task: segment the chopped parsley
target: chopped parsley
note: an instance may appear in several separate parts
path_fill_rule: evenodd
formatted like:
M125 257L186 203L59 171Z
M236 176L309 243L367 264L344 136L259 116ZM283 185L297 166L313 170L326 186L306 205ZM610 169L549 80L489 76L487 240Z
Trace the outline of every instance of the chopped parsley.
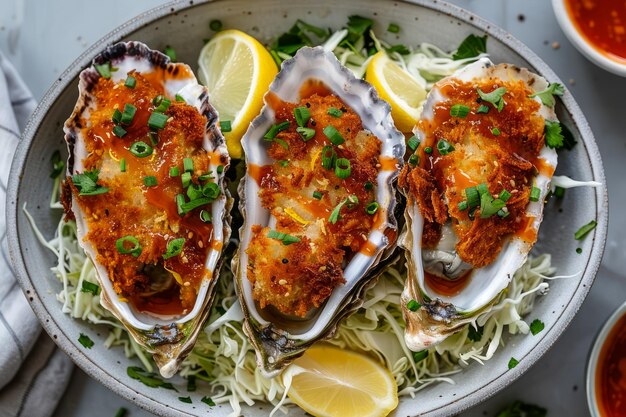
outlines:
M358 204L358 199L356 195L351 195L340 202L334 209L331 213L328 220L331 224L335 224L341 217L340 213L343 206L347 203L349 207L353 205Z
M508 369L512 369L516 367L519 363L519 361L513 357L512 356L508 363Z
M165 49L164 52L165 56L166 54L172 62L176 62L177 60L177 56L175 51L172 47L168 45Z
M186 403L191 404L192 402L191 398L189 396L187 397L178 397L178 400L184 403Z
M541 407L531 404L525 404L520 401L516 401L499 412L495 417L547 417L547 410Z
M536 335L542 331L545 327L545 325L541 320L537 319L535 319L530 325L530 330L532 334L532 335Z
M478 94L483 101L491 103L500 113L504 107L505 103L503 97L506 92L506 87L501 87L496 89L489 93L484 93L479 87L477 90Z
M470 109L467 105L456 104L450 107L450 114L452 117L465 118L469 113Z
M349 16L347 25L348 33L347 40L350 44L354 44L359 38L363 36L367 33L374 23L372 19L367 18L356 15L351 15L353 16Z
M177 238L172 240L167 243L166 253L162 255L163 259L168 259L178 255L182 252L183 247L185 243L185 238Z
M86 171L82 174L76 174L72 176L72 181L74 185L78 188L80 196L91 196L106 193L110 189L97 184L99 172L100 171L96 169L91 171Z
M94 343L90 337L82 333L80 333L78 340L81 344L83 346L88 349L91 349L94 345Z
M561 149L564 145L564 137L562 133L561 123L545 120L545 142L548 147L556 149Z
M594 219L587 224L584 225L579 229L575 232L574 236L576 240L581 240L597 226L597 223Z
M465 38L459 46L456 51L453 55L453 59L456 60L465 59L475 57L487 51L486 47L487 39L487 35L481 37L471 34Z
M554 96L562 96L565 90L563 85L559 83L551 83L545 90L535 93L529 96L529 98L539 97L543 104L549 107L554 107L555 103Z
M284 233L279 232L275 230L271 230L267 233L267 237L270 238L282 241L283 245L287 246L291 244L300 242L301 240L300 238Z
M147 371L140 367L136 366L131 366L127 368L127 375L131 378L139 381L145 385L152 388L161 388L168 389L176 391L175 387L170 383L164 381L154 373Z
M481 104L477 110L477 113L487 114L489 111L489 107L483 104Z
M408 301L406 305L407 309L413 312L415 312L419 309L421 308L421 304L416 301L417 300L411 299L412 300Z

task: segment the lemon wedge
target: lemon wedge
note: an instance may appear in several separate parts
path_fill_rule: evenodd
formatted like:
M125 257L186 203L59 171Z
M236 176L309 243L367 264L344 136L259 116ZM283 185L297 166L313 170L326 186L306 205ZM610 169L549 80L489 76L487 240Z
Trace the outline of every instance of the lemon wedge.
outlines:
M240 159L243 152L240 141L253 118L259 113L263 103L263 96L279 70L270 54L262 44L252 37L238 30L225 30L214 36L201 50L199 58L199 70L198 75L200 82L208 88L211 102L218 112L220 121L231 121L231 131L223 132L231 158Z
M379 417L387 415L398 406L397 386L393 377L387 369L368 357L361 354L325 345L318 345L309 349L286 370L284 374L291 374L291 385L287 394L292 401L307 412L317 417Z
M388 57L384 51L380 51L374 55L367 67L366 72L366 79L377 91L380 97L389 103L392 109L392 117L397 128L404 133L410 132L416 123L420 114L420 107L427 94L426 90L406 71Z

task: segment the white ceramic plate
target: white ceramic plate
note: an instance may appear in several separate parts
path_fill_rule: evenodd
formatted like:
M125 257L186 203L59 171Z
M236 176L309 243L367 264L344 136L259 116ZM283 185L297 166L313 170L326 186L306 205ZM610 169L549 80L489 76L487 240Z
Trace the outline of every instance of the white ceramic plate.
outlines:
M226 1L180 1L154 9L122 25L94 45L71 65L52 86L33 115L15 157L9 185L7 215L11 256L21 285L45 329L82 369L112 390L156 414L168 416L208 415L223 416L232 411L228 405L209 408L200 402L202 390L192 393L193 404L180 403L178 396L187 394L182 384L181 394L170 390L150 388L128 377L125 369L134 362L126 359L121 349L107 349L101 344L109 330L103 327L87 325L62 313L55 295L61 285L48 270L56 261L50 253L38 243L21 209L25 202L46 236L53 236L60 213L53 213L46 207L52 184L49 180L49 158L54 150L65 149L61 125L71 112L77 97L77 75L105 45L124 40L139 40L156 49L171 45L177 50L178 59L194 66L204 39L212 35L207 24L213 19L220 19L226 28L241 29L264 41L284 32L299 18L316 25L338 28L345 24L348 15L357 14L374 18L377 33L384 33L390 22L399 24L402 30L393 42L412 44L430 42L451 51L470 33L489 35L488 48L494 62L508 62L529 68L553 82L561 81L535 54L505 31L462 9L436 0L392 1L368 0L329 1L230 0ZM415 398L402 398L395 416L428 416L451 415L478 403L512 382L536 362L555 341L576 313L589 290L599 266L605 242L608 213L606 188L570 189L561 203L549 202L536 251L551 253L561 275L580 273L579 278L553 281L549 295L540 298L530 319L540 317L547 327L536 336L519 336L506 338L506 344L485 367L475 363L453 377L454 385L444 383L430 386L419 392ZM558 105L558 118L570 128L579 144L572 151L561 152L557 174L605 183L600 155L588 125L568 91ZM576 229L594 218L599 227L582 242L583 255L574 252L580 244L572 238ZM271 405L260 404L255 407L243 407L245 416L266 416ZM76 341L81 331L97 342L91 350L86 350ZM512 356L521 362L512 370L508 370L507 363ZM293 409L289 416L304 416L304 411Z

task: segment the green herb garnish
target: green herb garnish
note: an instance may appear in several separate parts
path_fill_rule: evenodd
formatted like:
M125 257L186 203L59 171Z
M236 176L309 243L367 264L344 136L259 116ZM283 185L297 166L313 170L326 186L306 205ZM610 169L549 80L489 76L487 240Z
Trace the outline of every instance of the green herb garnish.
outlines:
M554 107L555 103L554 95L561 96L564 94L565 90L563 85L559 83L551 83L545 90L529 95L529 98L539 97L543 104L549 107Z
M574 236L576 240L581 240L597 226L597 222L593 219L592 221L585 225L584 225L579 229L575 232Z
M516 367L519 363L519 361L513 357L512 356L508 363L508 369L512 369Z
M80 333L80 335L78 339L79 343L81 343L82 346L88 349L91 349L94 345L94 343L90 337L82 333Z
M286 246L291 244L300 242L301 240L300 238L284 233L282 233L272 229L267 233L267 237L270 238L279 240Z
M117 251L121 254L130 254L135 258L139 256L142 252L142 248L137 238L133 236L129 235L124 237L123 237L116 240L116 247ZM129 249L127 244L133 245Z
M548 147L556 149L561 149L564 145L564 137L562 133L561 123L545 120L545 142Z
M109 191L109 188L101 186L97 184L99 172L100 171L96 169L91 171L86 171L82 174L76 174L72 176L72 181L73 183L79 191L79 196L91 196L105 193Z
M532 335L536 335L542 331L545 327L545 325L540 319L536 319L531 322L530 326L530 330L532 334Z
M101 290L100 286L97 284L92 283L88 281L83 280L81 286L81 292L90 293L94 295L95 296L99 295Z
M489 93L484 93L479 87L477 90L478 94L482 100L490 103L500 112L501 112L505 104L503 97L506 92L506 87L501 87L496 89Z
M51 174L50 173L50 178L55 179L64 171L65 167L65 162L61 159L60 152L58 150L53 153L51 158L52 168L53 168Z
M456 51L453 55L453 59L456 60L465 59L469 58L476 57L483 53L486 53L486 49L487 35L481 37L471 34L465 38L459 46Z
M471 109L467 106L459 104L454 104L450 109L450 115L453 117L464 118L469 114L470 110Z

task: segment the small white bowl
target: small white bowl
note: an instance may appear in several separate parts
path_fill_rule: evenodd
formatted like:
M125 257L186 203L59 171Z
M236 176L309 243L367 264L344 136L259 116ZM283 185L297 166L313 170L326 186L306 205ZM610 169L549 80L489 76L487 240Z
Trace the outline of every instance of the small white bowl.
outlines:
M552 6L558 22L562 30L573 45L585 56L594 63L604 69L622 77L626 77L626 61L622 62L610 58L598 51L576 27L569 13L565 4L566 0L552 0Z
M596 379L596 375L598 364L599 356L608 336L611 332L616 324L626 313L626 302L624 302L609 318L605 323L596 338L588 360L586 376L586 389L588 406L592 417L603 417L601 414L597 404Z

